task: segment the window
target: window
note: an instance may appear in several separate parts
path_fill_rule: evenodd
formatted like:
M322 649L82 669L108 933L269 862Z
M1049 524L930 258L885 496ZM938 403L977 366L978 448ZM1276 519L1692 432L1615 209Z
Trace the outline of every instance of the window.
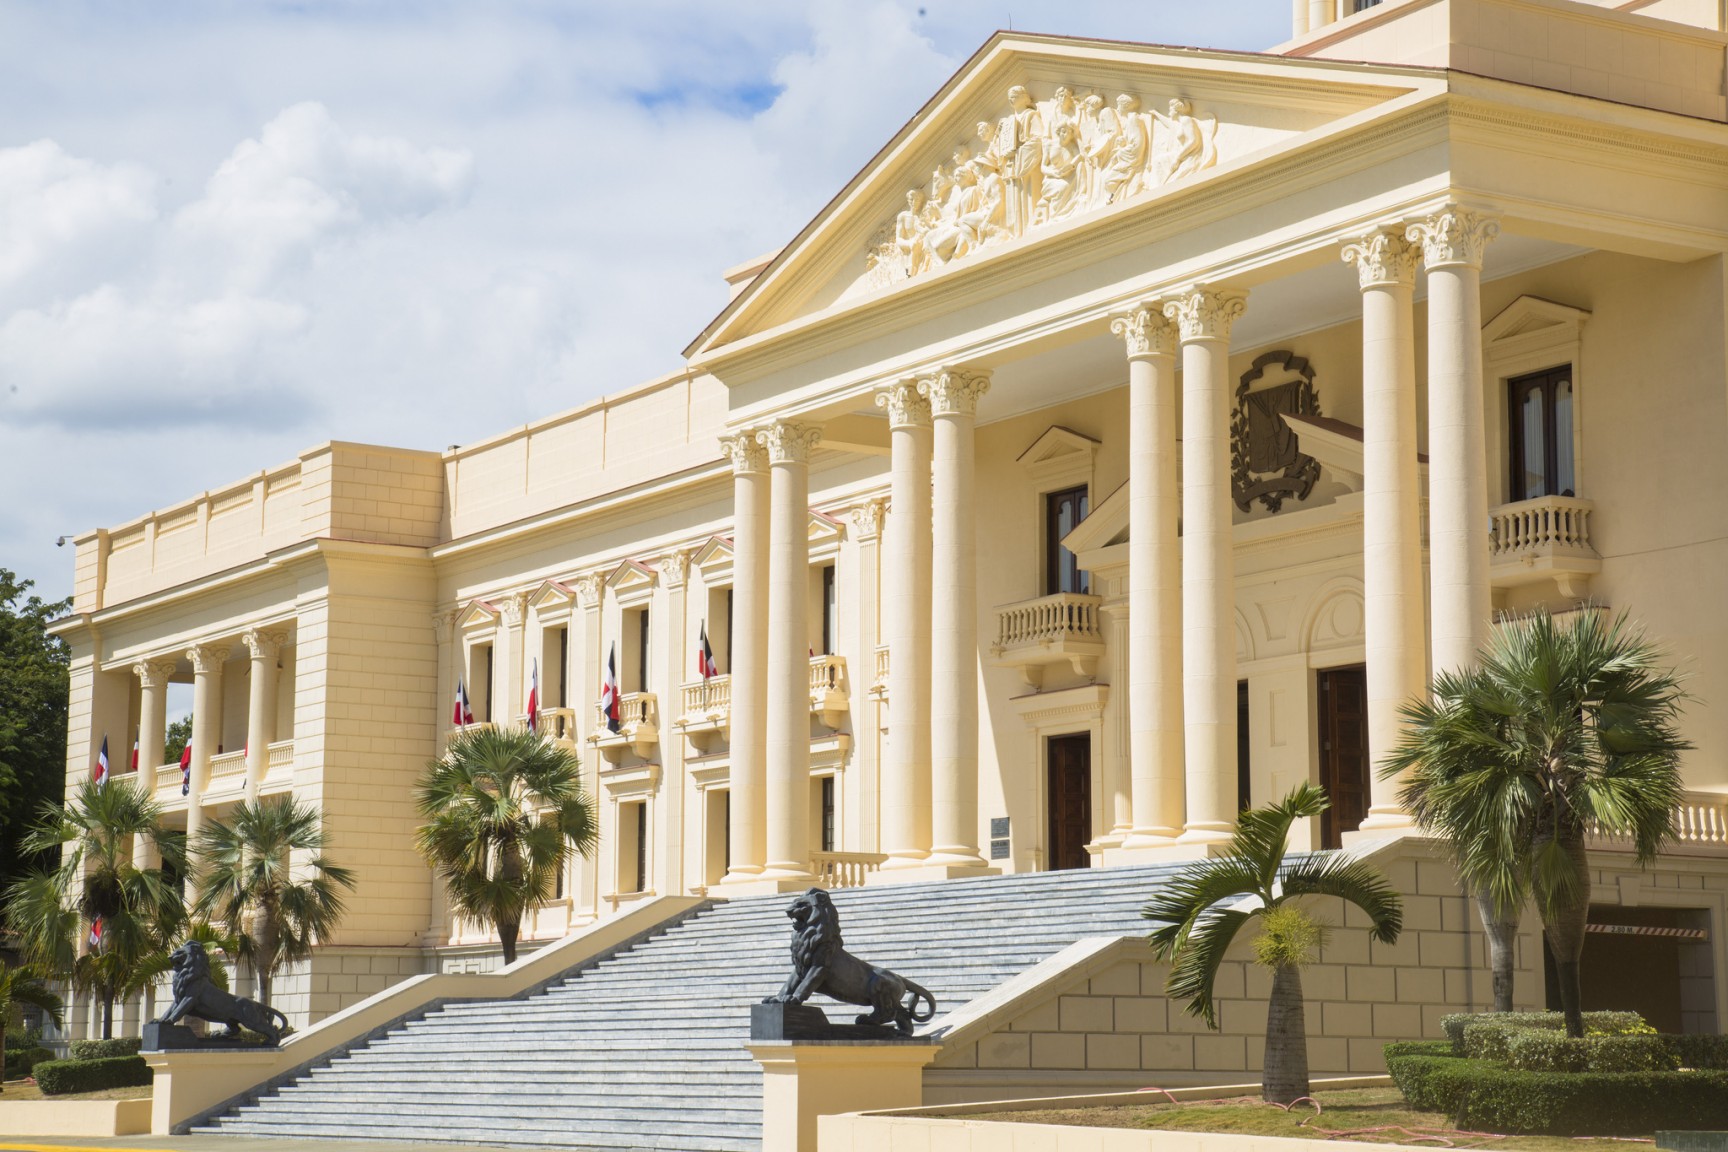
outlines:
M837 638L837 611L835 565L828 565L822 568L822 589L823 605L822 628L822 653L829 655L835 654Z
M1358 13L1364 11L1381 3L1381 0L1349 0L1349 6L1348 10L1350 14Z
M1066 593L1085 593L1089 591L1089 574L1079 568L1077 557L1060 543L1088 514L1088 487L1080 486L1046 494L1045 539L1045 594Z
M820 828L820 851L831 852L835 850L835 779L832 775L820 778L821 823Z
M1573 386L1571 365L1509 379L1509 453L1510 501L1520 501L1546 495L1574 496L1575 480L1573 453Z
M732 643L733 629L734 599L734 590L729 587L724 591L725 607L725 669L729 674L733 666L733 647Z
M638 657L637 666L638 674L636 691L644 693L648 692L650 640L650 612L645 608L638 613Z
M636 878L635 891L646 892L649 888L647 857L647 803L639 803L635 806L635 874Z
M557 629L557 683L556 706L561 709L570 707L568 696L569 640L569 627L565 627Z

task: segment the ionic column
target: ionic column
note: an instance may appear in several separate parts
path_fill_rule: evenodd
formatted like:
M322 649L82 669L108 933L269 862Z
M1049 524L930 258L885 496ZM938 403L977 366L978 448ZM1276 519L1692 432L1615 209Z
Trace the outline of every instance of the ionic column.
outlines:
M1402 704L1425 689L1426 672L1417 461L1417 435L1412 294L1416 254L1399 231L1373 230L1342 248L1342 259L1358 267L1363 312L1364 623L1367 665L1368 745L1372 759L1387 754L1400 740ZM1370 769L1370 809L1360 828L1366 830L1408 827L1413 823L1398 801L1398 781L1385 781Z
M767 452L751 430L721 440L722 450L732 464L734 477L733 592L731 643L729 745L729 803L730 857L725 882L745 882L760 875L766 857L764 777L767 704L770 479Z
M276 738L277 660L285 635L251 630L242 637L250 655L245 795L248 803L256 800L268 768L269 746Z
M1129 592L1127 674L1132 827L1124 847L1135 848L1167 843L1181 834L1185 818L1180 541L1178 531L1177 435L1175 396L1175 327L1154 307L1142 307L1112 321L1111 330L1124 339L1129 363Z
M1488 548L1488 505L1481 339L1480 272L1484 247L1499 231L1498 223L1455 205L1407 227L1406 239L1421 243L1428 282L1429 518L1433 666L1436 673L1461 669L1473 663L1490 634L1492 608Z
M933 488L937 494L932 519L930 711L933 843L928 863L953 867L986 867L978 849L977 782L979 722L975 496L975 420L977 400L990 389L988 373L947 369L917 382L919 394L927 400L934 423Z
M819 427L780 421L756 434L758 442L767 448L772 475L769 568L770 613L768 617L766 775L767 856L763 875L777 880L809 880L810 642L808 615L809 554L808 455L820 438Z
M888 411L891 431L891 465L890 514L885 532L884 596L889 663L888 694L889 734L881 785L881 851L888 856L883 871L923 864L931 844L931 597L931 408L912 380L902 380L877 395L876 403Z
M230 652L226 646L199 646L187 650L187 657L194 667L194 686L190 772L190 789L187 812L187 831L189 843L194 841L203 823L202 798L208 786L211 758L215 754L222 731L222 689L223 669Z
M139 765L135 784L147 796L153 795L155 787L155 770L163 764L166 726L166 691L176 666L174 661L145 661L133 665L133 671L140 681L140 723L138 735ZM141 869L156 867L159 863L159 856L152 841L146 835L134 838L133 853L134 866Z
M1234 590L1229 420L1231 401L1228 361L1230 328L1246 307L1243 293L1199 288L1165 304L1164 316L1177 321L1182 352L1183 438L1182 536L1182 643L1186 810L1184 843L1226 839L1234 828L1237 745Z

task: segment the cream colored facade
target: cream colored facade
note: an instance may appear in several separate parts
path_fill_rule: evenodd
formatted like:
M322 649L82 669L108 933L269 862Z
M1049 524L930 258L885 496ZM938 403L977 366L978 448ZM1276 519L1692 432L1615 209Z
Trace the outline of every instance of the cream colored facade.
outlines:
M1597 603L1628 611L1683 657L1696 703L1686 714L1689 849L1721 852L1728 798L1728 343L1728 35L1715 2L1591 5L1563 0L1392 0L1359 13L1297 0L1296 40L1259 56L998 33L785 249L730 273L732 301L686 350L688 370L442 454L341 443L78 541L68 779L87 774L100 740L140 732L142 779L189 828L245 796L289 791L324 808L337 858L361 880L342 928L278 996L297 1023L320 1019L416 971L485 969L496 962L486 934L454 920L412 844L414 779L448 734L459 680L480 722L518 724L537 668L547 735L578 748L601 815L601 843L524 932L547 941L651 898L902 881L1188 856L1227 836L1237 804L1355 771L1363 839L1408 831L1393 786L1338 764L1346 728L1367 757L1397 738L1397 704L1481 645L1497 612ZM1548 447L1571 463L1563 493L1515 500L1509 381L1569 368L1570 420ZM190 798L161 754L166 683L193 683L197 702ZM615 734L596 711L610 655L623 695ZM1088 508L1078 526L1050 518L1051 494L1082 489ZM1060 543L1088 590L1052 587ZM722 675L699 677L694 654L705 631ZM1359 711L1322 697L1360 683Z

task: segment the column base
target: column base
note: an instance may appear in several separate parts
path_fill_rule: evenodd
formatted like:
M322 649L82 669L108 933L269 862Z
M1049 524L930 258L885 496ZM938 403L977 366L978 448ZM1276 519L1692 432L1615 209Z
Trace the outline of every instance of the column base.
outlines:
M881 869L866 875L866 886L935 882L949 880L975 878L1000 875L1000 868L982 864L962 865L958 864L929 863L919 867L904 867L892 870Z
M920 868L926 866L930 854L921 850L915 853L909 852L889 853L887 858L879 867L878 871L895 871L912 868Z
M1394 823L1390 821L1376 824L1372 816L1355 830L1342 833L1340 838L1343 847L1347 849L1370 843L1428 836L1407 816L1401 816L1401 822Z
M1104 868L1156 864L1208 858L1224 845L1224 841L1184 842L1174 839L1168 839L1161 842L1131 844L1104 851L1097 866Z
M1177 839L1177 844L1204 844L1221 842L1230 840L1234 833L1234 826L1228 823L1214 822L1195 822L1187 825L1182 833Z
M792 893L800 893L815 885L814 877L808 876L800 878L793 876L767 876L763 875L734 882L728 881L710 890L710 894L723 899L750 896Z
M740 866L729 869L722 879L717 887L730 887L737 884L755 882L761 878L762 868L758 866Z

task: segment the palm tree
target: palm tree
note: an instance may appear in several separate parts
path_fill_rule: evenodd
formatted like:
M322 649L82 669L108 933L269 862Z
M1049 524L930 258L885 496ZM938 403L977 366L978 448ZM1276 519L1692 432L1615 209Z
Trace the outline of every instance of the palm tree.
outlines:
M139 987L138 973L168 948L185 918L182 897L168 870L134 867L132 847L136 838L150 838L166 865L178 874L184 867L183 840L160 827L161 808L143 789L125 781L106 786L85 780L70 804L44 806L42 824L23 839L25 853L58 853L61 862L53 870L31 873L13 884L7 892L7 913L27 961L40 971L70 979L74 988L102 999L102 1038L112 1038L113 1002ZM80 956L79 941L89 940L92 946Z
M62 1000L44 984L40 971L30 966L9 966L0 961L0 1063L3 1063L6 1029L16 1005L29 1005L39 1008L52 1020L56 1027L63 1027Z
M1285 860L1287 838L1293 820L1318 815L1330 805L1324 789L1305 783L1274 804L1242 812L1225 855L1184 868L1143 910L1144 917L1161 924L1150 936L1158 957L1173 961L1166 988L1168 995L1187 1001L1186 1011L1217 1029L1213 989L1217 971L1238 931L1257 915L1263 922L1253 944L1256 960L1273 971L1263 1068L1264 1099L1285 1104L1309 1094L1304 1005L1299 970L1324 942L1326 927L1295 900L1306 895L1339 897L1358 906L1369 916L1373 937L1389 944L1396 941L1402 928L1402 901L1376 868L1345 853L1316 853Z
M1684 796L1678 758L1689 746L1676 727L1684 695L1662 652L1621 616L1608 625L1595 610L1583 610L1559 624L1545 613L1503 624L1485 649L1478 667L1435 677L1431 700L1416 699L1405 705L1406 736L1381 769L1387 776L1409 771L1401 798L1419 824L1446 841L1462 879L1497 914L1510 917L1534 896L1556 966L1567 1032L1582 1036L1579 971L1591 891L1584 837L1593 829L1630 839L1640 865L1652 860L1673 830L1673 812Z
M352 890L356 884L352 870L332 863L324 855L328 841L319 809L280 794L237 806L228 820L211 819L200 832L196 847L198 889L193 914L225 924L238 944L239 955L251 964L257 977L260 1002L269 1005L273 975L283 965L308 957L316 940L329 936L344 913L343 889Z
M551 897L556 879L572 851L587 855L597 843L593 804L580 787L578 758L566 748L525 728L491 728L460 732L451 739L444 756L429 763L417 791L418 807L427 822L416 831L416 846L445 883L457 913L497 928L506 964L514 962L521 921L528 911Z

